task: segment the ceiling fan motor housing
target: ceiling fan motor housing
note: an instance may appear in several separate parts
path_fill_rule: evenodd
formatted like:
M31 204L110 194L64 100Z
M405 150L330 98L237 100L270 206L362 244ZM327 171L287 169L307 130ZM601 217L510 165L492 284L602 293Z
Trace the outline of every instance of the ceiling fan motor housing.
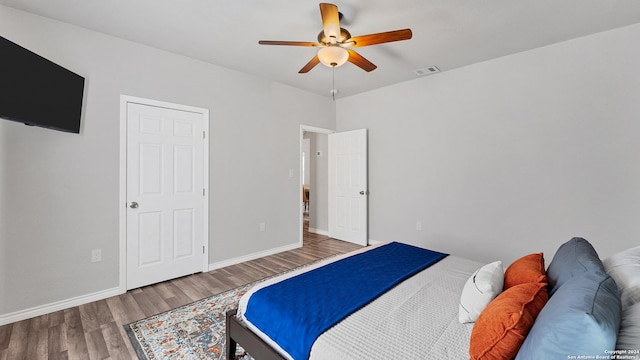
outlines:
M340 28L340 38L336 39L336 43L340 44L343 43L351 38L351 35L349 31L344 28ZM318 35L317 38L319 43L327 46L332 44L331 39L327 38L325 35L324 30L321 30Z

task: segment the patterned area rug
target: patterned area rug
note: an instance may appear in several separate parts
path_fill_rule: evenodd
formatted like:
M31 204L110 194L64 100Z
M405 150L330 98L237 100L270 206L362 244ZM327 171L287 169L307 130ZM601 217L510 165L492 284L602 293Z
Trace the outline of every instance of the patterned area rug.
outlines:
M202 359L226 359L225 350L225 315L227 311L236 308L240 298L254 285L267 279L263 279L239 287L147 318L124 325L126 331L139 359L144 360ZM239 345L236 352L236 359L250 360L251 358ZM314 262L301 267L310 266Z

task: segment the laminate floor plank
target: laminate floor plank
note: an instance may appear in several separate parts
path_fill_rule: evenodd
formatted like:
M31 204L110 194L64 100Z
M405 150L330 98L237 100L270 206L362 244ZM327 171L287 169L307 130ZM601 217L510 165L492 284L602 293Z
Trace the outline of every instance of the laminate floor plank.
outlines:
M68 358L66 328L66 324L62 323L54 326L50 326L47 330L47 337L42 340L46 340L46 344L43 348L42 352L37 357L33 357L39 359L43 358L54 359L64 359ZM48 355L45 357L44 355Z
M114 320L113 316L105 299L95 302L96 306L96 318L100 326L112 323Z
M207 288L212 292L216 292L219 293L233 287L232 285L220 280L214 276L207 273L209 275L208 276L200 278L203 281L207 284Z
M114 359L120 358L127 359L127 355L134 359L135 359L135 351L128 340L128 336L123 326L133 321L140 319L144 317L141 312L137 315L132 315L136 313L129 312L125 307L123 300L124 295L108 298L107 303L115 321L108 326L114 325L116 326L119 334L127 349L127 353L123 351L119 354L113 349L117 347L113 345L113 339L107 342L109 352ZM116 336L113 330L109 330L110 336Z
M187 295L191 302L205 297L206 297L208 293L207 289L206 289L198 284L190 277L184 277L176 281L175 285L182 289L183 292Z
M31 359L47 359L48 357L49 336L48 335L50 328L45 327L31 326L29 330L27 341L30 344L27 348L27 353L26 358Z
M135 358L134 348L128 349L127 344L130 341L126 341L126 337L123 338L123 334L120 330L123 326L119 326L116 322L112 322L102 326L102 335L105 341L105 344L111 359L127 359L131 357L132 354Z
M145 314L136 301L131 292L126 293L118 296L122 303L123 308L126 312L126 317L127 321L122 323L124 325L137 320L144 318Z
M84 304L79 306L79 310L81 322L85 333L89 333L96 330L100 328L100 324L97 313L97 305L95 301L90 303Z
M144 287L128 291L124 294L2 326L0 326L0 360L67 359L73 360L100 359L137 359L124 327L128 323L217 294L251 282L271 276L320 259L355 250L361 246L306 232L308 225L305 223L303 247L253 260Z
M13 360L17 360L26 359L28 347L28 332L29 320L25 320L18 322L14 323L10 337L9 345L7 349L7 358Z
M65 310L64 315L65 315L67 350L69 358L76 359L81 358L81 356L88 354L88 351L84 328L83 326L79 307L74 307Z
M13 324L9 324L5 326L0 326L0 359L2 359L1 356L8 348L11 334L13 326Z
M180 287L177 286L171 282L167 282L163 285L165 285L165 290L168 296L164 299L166 303L171 307L169 308L174 308L193 301L190 297L183 292Z
M64 312L64 310L60 310L46 315L46 320L44 318L43 321L48 321L48 326L50 327L65 323ZM33 320L35 319L30 319Z
M173 296L174 295L170 293L172 292L166 287L169 282L164 282L156 284L155 283L154 287L158 294L164 300L165 300Z
M85 335L86 339L87 339L88 357L93 360L96 359L107 359L110 357L108 349L106 343L105 339L100 328L92 331Z
M143 291L137 292L132 293L132 296L135 300L138 305L145 315L145 317L148 316L165 311L170 309L168 305L159 299L158 293L153 286L144 287Z
M231 279L233 275L230 271L225 268L222 269L214 270L215 274L210 275L215 278L214 282L217 288L223 291L236 287L236 283ZM209 272L212 273L214 272Z

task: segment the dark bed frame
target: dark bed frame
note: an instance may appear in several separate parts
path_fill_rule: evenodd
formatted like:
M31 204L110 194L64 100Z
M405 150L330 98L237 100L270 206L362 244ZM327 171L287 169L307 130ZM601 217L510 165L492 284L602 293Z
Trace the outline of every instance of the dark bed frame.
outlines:
M226 312L226 356L228 360L235 360L236 345L239 344L254 358L260 360L285 360L285 358L281 355L267 343L239 321L236 316L237 308Z

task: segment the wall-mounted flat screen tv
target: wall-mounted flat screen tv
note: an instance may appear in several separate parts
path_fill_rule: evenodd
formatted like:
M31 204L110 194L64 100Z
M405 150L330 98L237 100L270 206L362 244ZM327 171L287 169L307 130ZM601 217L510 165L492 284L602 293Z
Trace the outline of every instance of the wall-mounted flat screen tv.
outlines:
M0 36L0 118L24 123L28 125L38 126L73 133L79 133L84 89L84 77L66 69Z

